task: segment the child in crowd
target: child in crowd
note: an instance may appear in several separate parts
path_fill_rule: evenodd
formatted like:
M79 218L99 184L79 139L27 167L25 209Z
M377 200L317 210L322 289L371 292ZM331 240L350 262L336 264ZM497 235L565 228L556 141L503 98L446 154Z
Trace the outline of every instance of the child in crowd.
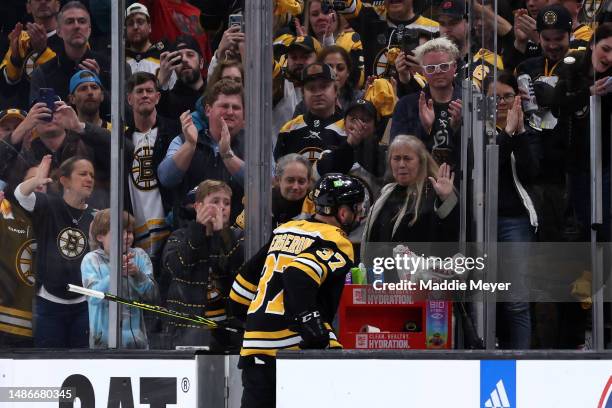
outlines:
M140 248L132 248L134 237L134 217L124 211L123 216L123 237L122 296L147 303L155 303L158 298L158 290L157 285L153 278L153 269L151 261L145 251ZM90 241L93 251L84 256L81 266L83 283L84 287L108 293L110 278L110 248L111 244L110 221L110 210L106 209L96 213L90 229ZM123 348L148 349L148 342L143 317L143 313L140 309L129 307L123 307L121 323L122 343ZM108 302L102 299L88 297L89 311L90 333L89 343L91 348L108 348Z

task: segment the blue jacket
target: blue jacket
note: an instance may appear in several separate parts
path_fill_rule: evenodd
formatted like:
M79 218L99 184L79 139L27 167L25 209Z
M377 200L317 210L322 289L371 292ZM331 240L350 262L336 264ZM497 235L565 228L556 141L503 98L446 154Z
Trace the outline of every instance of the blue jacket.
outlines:
M158 289L153 277L153 269L151 261L145 251L140 248L131 248L130 252L134 254L133 262L138 268L138 272L135 276L123 277L122 281L124 297L149 303L155 303L158 297ZM102 248L85 254L81 264L83 287L104 292L109 292L109 281L110 273L109 258ZM108 311L108 300L88 297L88 301L90 332L90 348L108 348L108 328L109 324ZM148 344L142 311L136 308L124 306L122 310L121 330L122 334L122 345L127 348L138 348L143 349L148 348Z

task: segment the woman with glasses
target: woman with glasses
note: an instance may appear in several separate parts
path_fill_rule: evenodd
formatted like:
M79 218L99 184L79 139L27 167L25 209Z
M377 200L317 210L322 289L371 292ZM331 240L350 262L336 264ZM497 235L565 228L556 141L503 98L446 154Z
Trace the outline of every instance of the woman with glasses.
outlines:
M498 212L498 242L519 242L524 244L506 245L499 245L499 258L505 261L500 267L500 281L512 282L513 293L523 298L526 292L523 280L529 261L529 245L524 243L536 241L536 230L538 226L538 219L533 198L534 194L530 192L532 184L538 176L541 158L541 140L539 134L525 127L523 113L516 79L510 72L500 72L496 81L488 83L487 92L488 97L495 95L497 100L496 120L497 140L499 147ZM529 302L502 302L498 308L499 321L497 333L501 349L529 349L531 341L531 323Z

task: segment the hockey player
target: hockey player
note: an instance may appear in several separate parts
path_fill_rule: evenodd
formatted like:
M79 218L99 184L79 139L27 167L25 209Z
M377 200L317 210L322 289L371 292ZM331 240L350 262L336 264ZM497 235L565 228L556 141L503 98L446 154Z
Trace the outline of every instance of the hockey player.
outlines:
M270 242L251 260L245 269L237 275L230 293L234 314L238 316L246 314L246 325L239 366L242 370L243 391L242 408L275 407L275 357L278 349L310 349L341 348L331 326L342 292L345 276L354 262L353 246L346 236L359 222L363 216L364 187L358 180L350 176L334 173L321 178L314 189L316 214L308 220L290 221L276 228Z

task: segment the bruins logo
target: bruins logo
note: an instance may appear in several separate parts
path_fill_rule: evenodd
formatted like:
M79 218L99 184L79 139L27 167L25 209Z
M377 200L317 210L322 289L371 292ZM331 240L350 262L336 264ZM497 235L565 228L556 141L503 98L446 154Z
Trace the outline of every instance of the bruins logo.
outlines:
M299 154L306 159L308 159L313 165L321 156L321 152L322 154L323 149L313 147L309 147L304 149L297 153Z
M376 56L374 60L373 72L379 76L394 76L396 72L395 63L398 56L401 51L401 49L394 45L389 48L383 48Z
M153 163L153 148L149 146L144 146L135 151L134 158L131 170L131 179L136 187L141 190L151 190L157 188L157 181L155 174Z
M23 243L17 252L15 260L15 269L20 280L28 286L34 286L35 281L33 264L35 251L36 251L36 242L33 238Z
M68 227L62 230L58 235L57 244L59 250L63 257L70 260L80 257L84 253L88 243L85 234L80 230Z
M557 20L557 16L555 12L551 10L550 10L546 12L543 17L543 20L546 25L553 25L555 24Z

